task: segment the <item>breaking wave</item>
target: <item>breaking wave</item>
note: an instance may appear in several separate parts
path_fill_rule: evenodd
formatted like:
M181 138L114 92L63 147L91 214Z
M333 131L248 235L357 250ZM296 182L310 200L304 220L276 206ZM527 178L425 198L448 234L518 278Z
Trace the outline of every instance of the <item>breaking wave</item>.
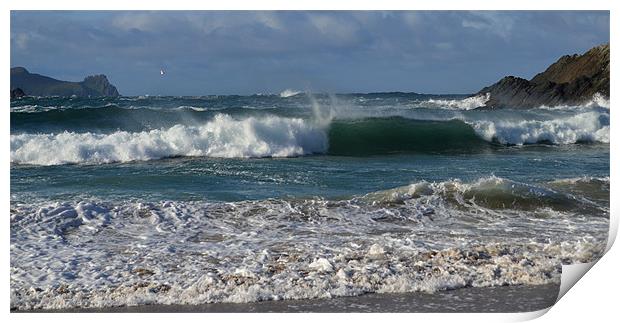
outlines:
M485 106L486 102L490 100L490 93L474 96L461 99L448 100L444 99L430 99L423 103L422 107L423 106L434 108L454 109L459 110L470 110L478 108Z
M299 91L297 91L289 89L287 89L283 91L278 95L282 98L286 98L295 96L303 92Z
M139 160L148 160L179 156L202 156L227 158L250 157L290 157L325 152L327 148L327 138L324 130L310 122L295 118L265 117L236 120L227 115L219 114L210 121L200 126L176 125L170 128L139 132L118 131L110 134L64 132L56 134L27 134L11 135L11 162L16 163L46 165L74 163L98 163L125 162Z
M549 120L493 121L473 121L472 125L476 132L484 139L488 141L494 140L502 144L520 145L540 143L563 144L569 144L585 142L594 142L609 143L609 129L610 121L608 113L602 113L591 111L567 117Z
M373 155L406 152L478 152L498 145L521 145L541 143L561 145L579 143L609 143L609 113L590 111L570 116L547 120L466 120L454 119L441 121L408 119L403 117L369 118L350 120L333 120L329 117L316 121L300 118L289 118L274 116L252 117L237 119L225 114L217 114L210 120L198 125L188 125L178 124L171 127L138 132L116 131L112 133L68 132L45 134L11 134L11 163L23 164L50 165L73 163L103 163L158 159L179 156L194 156L230 158L277 157L293 157L314 154L349 155Z
M537 109L554 110L584 110L596 108L610 109L610 104L609 99L599 93L595 93L590 100L586 102L579 105L568 105L546 106L541 106Z

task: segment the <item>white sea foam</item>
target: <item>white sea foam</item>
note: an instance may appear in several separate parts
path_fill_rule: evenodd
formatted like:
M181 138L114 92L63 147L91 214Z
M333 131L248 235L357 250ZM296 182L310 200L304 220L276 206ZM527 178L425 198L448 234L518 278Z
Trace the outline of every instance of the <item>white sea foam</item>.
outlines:
M610 104L609 99L599 93L595 93L592 98L588 101L582 104L576 105L564 105L548 106L544 105L539 107L537 109L567 111L565 110L587 110L595 108L599 108L610 109Z
M174 109L177 110L190 110L200 112L209 111L209 109L204 107L186 106L180 106Z
M55 134L25 134L11 135L11 162L23 164L51 165L71 163L102 163L157 159L173 156L202 156L231 158L240 157L287 157L326 152L327 146L327 135L325 129L311 122L296 118L266 117L237 120L227 115L219 114L212 120L201 126L176 125L168 129L160 129L135 133L120 131L108 134L66 132Z
M610 104L609 99L604 97L602 94L598 93L596 93L588 104L589 105L603 107L608 109L610 108Z
M379 197L381 192L359 199L332 201L322 199L245 201L230 203L167 201L148 203L133 201L116 202L92 200L20 204L14 201L11 206L11 307L16 309L91 307L148 304L200 304L214 302L250 302L266 300L324 298L359 295L370 292L429 292L460 287L558 283L560 279L560 264L591 261L602 253L608 230L608 208L599 216L573 208L563 211L560 205L545 200L545 194L557 194L542 187L521 188L523 184L493 177L470 183L455 181L415 184L394 190L408 195L384 204ZM495 189L518 198L541 199L544 203L540 209L524 210L502 206L491 208L485 198L496 198Z
M609 143L609 114L592 111L565 117L561 117L549 120L521 120L517 121L505 120L507 121L499 120L494 121L488 120L467 121L484 140L491 141L495 140L503 144L512 144L516 145L531 144L542 142L549 142L555 144L570 144L580 142L596 142Z
M602 177L582 176L580 177L568 178L564 179L560 179L552 181L551 183L565 184L569 184L574 185L580 183L590 183L595 182L602 183L608 185L610 184L610 176Z
M50 106L28 105L24 105L22 106L18 106L12 107L10 108L10 112L28 113L32 113L43 112L59 109L62 109L62 107L60 108L54 106Z
M303 92L299 91L298 91L290 89L286 89L280 93L280 97L284 98L291 97L295 96Z
M448 109L459 110L470 110L478 108L483 107L490 98L490 93L486 93L475 96L469 97L462 99L456 99L452 100L444 99L430 99L427 101L422 103L422 106L427 107Z

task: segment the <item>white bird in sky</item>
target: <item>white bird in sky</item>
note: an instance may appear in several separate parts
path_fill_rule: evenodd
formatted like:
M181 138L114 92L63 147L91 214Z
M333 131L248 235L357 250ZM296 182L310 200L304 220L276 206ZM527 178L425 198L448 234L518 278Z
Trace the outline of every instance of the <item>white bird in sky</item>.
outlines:
M165 75L165 73L163 69L160 69L160 74L161 76Z

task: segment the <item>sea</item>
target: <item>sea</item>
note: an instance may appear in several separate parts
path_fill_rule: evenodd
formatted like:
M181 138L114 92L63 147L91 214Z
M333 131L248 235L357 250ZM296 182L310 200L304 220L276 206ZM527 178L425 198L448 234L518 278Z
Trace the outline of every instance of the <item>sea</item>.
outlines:
M27 97L10 101L10 301L12 310L40 310L123 307L141 305L253 304L265 301L324 300L371 295L426 295L457 290L462 295L485 288L558 285L563 265L594 261L604 253L609 229L610 121L609 102L598 95L583 105L530 108L482 108L489 95L428 95L409 93L316 94L288 90L279 94L215 95L192 97L150 96L99 98Z

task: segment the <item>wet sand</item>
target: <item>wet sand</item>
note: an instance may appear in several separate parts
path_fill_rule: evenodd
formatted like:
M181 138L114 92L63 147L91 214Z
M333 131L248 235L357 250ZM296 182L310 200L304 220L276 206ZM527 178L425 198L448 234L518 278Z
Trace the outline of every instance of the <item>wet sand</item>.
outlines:
M312 312L323 313L348 312L499 312L527 312L540 310L551 306L555 303L559 290L559 284L548 284L535 286L510 286L479 288L466 288L432 293L367 294L355 297L343 297L328 299L272 301L249 303L222 303L195 305L150 305L98 308L80 308L59 310L33 311L27 312L57 312L61 313L82 312L104 313L106 312L123 313L149 312L166 313L199 312L214 313Z

